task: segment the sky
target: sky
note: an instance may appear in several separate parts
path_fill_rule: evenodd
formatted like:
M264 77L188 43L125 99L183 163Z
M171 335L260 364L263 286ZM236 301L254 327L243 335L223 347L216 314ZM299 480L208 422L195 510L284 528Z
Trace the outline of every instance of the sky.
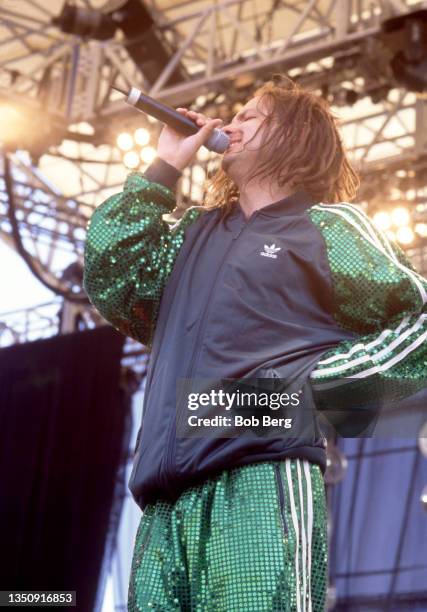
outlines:
M2 290L0 294L0 322L2 315L6 312L24 309L47 303L55 299L56 295L39 282L19 255L2 239L0 233L0 281ZM79 188L79 175L73 163L46 155L41 158L38 170L43 178L43 181L55 191L72 196ZM95 157L101 159L106 159L106 147L93 147L84 143L79 149L76 143L66 140L63 145L64 153L72 156ZM58 249L53 261L55 271L63 269L70 261L70 255ZM112 182L119 184L123 181L128 171L122 164L114 166L110 172ZM101 163L90 169L97 180L102 180L105 170ZM15 155L20 162L28 165L26 153L20 152ZM39 245L40 254L48 256L43 246ZM97 184L87 179L87 189ZM84 128L86 124L79 124ZM71 261L75 258L71 256Z
M38 281L33 275L25 263L19 255L3 241L0 238L0 285L2 288L0 295L0 316L6 312L22 309L52 301L55 295Z

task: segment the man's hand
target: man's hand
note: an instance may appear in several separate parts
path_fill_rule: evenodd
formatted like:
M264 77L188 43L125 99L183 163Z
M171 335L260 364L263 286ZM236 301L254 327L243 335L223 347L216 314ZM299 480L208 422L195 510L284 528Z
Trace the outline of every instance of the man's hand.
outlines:
M185 136L179 133L167 125L164 126L160 134L157 149L157 156L181 171L192 162L198 150L208 139L214 128L220 128L223 123L222 119L210 119L200 113L183 108L175 109L181 114L196 122L200 129L196 134L189 136Z

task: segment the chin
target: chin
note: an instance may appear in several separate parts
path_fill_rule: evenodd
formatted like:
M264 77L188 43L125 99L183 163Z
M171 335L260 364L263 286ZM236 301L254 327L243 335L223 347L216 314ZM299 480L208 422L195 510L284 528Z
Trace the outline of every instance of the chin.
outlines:
M229 161L223 157L221 161L221 169L225 172L227 173L227 170L229 166Z
M221 166L223 170L227 173L227 170L232 166L233 162L236 158L236 156L231 153L225 153L222 158L221 162Z

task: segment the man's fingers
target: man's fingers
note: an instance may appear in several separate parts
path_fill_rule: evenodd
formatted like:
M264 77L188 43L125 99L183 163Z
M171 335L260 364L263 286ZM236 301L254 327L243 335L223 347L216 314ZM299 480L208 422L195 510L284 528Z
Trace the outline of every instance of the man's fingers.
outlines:
M216 127L221 127L224 122L220 119L210 119L201 113L188 109L184 107L177 107L176 110L189 118L200 128L205 127L203 126L211 125L210 129L214 129ZM210 123L213 121L217 122L213 124Z
M180 108L175 109L182 114L186 115L189 118L194 121L197 125L202 126L207 124L207 123L213 119L211 119L203 114L183 107L178 107Z
M212 132L216 128L220 128L223 123L221 119L210 119L212 120L207 120L206 124L203 126L195 136L200 144L200 146L206 142Z
M209 119L202 114L195 111L189 111L187 116L197 123L197 125L202 126L206 124L208 120Z

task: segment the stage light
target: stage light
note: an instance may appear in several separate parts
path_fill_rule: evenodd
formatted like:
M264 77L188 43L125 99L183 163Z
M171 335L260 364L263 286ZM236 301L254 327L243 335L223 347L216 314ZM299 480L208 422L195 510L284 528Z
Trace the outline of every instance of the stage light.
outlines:
M150 133L147 129L143 128L138 128L134 133L134 139L137 145L142 146L144 146L148 144L150 140Z
M123 158L123 162L126 167L130 169L134 169L138 167L140 163L140 160L138 154L134 151L130 151L126 152Z
M54 122L44 107L37 111L36 126L35 121L34 109L21 103L17 104L6 103L0 102L0 143L6 151L26 150L29 153L33 163L37 164L39 159L47 150L51 145L59 145L63 140L67 132L65 126L61 126Z
M427 512L427 485L426 485L423 490L420 497L420 502L424 510Z
M156 150L152 147L151 146L147 146L142 149L140 153L141 160L145 163L149 164L154 161L155 158L157 154Z
M355 90L346 88L340 88L334 95L333 101L335 105L340 106L352 106L358 101L359 95Z
M401 226L403 227L399 227L396 231L396 235L397 241L401 243L402 244L407 244L405 245L412 243L415 237L413 230L408 226Z
M382 230L386 230L390 228L391 226L391 218L389 213L384 211L378 211L373 217L373 221L376 226L380 229Z
M21 111L10 105L6 104L0 106L0 140L1 144L6 145L13 143L18 143L24 138L26 129L28 129L29 125L28 117L25 117Z
M415 226L415 232L420 236L424 238L427 237L427 223L417 223Z
M384 100L387 100L390 89L389 87L385 85L386 86L382 86L371 89L368 90L369 95L373 104L377 104Z
M158 28L149 6L142 0L96 0L97 7L88 6L96 2L83 1L79 3L87 6L76 6L75 0L65 0L61 13L52 19L52 23L66 33L76 35L84 39L107 40L115 37L117 31L121 31L127 52L140 72L150 84L154 84L164 68L168 65L177 50ZM181 64L176 66L168 80L168 85L174 85L186 80L187 71Z
M60 28L63 32L80 36L84 38L93 38L99 40L106 40L112 38L118 26L111 15L103 13L102 10L91 8L74 6L70 0L67 0L63 6L60 15L52 19L52 24Z
M401 226L406 226L408 225L410 221L410 217L409 213L407 209L403 207L397 207L392 211L391 215L394 225L398 227Z
M133 138L130 134L126 132L122 132L117 136L116 143L119 148L123 151L128 151L133 148L134 144Z
M389 35L387 43L391 50L395 50L396 41L398 41L398 49L391 61L391 68L396 81L409 91L423 92L427 91L427 52L425 23L427 18L427 9L422 9L391 18L383 22L382 30Z

